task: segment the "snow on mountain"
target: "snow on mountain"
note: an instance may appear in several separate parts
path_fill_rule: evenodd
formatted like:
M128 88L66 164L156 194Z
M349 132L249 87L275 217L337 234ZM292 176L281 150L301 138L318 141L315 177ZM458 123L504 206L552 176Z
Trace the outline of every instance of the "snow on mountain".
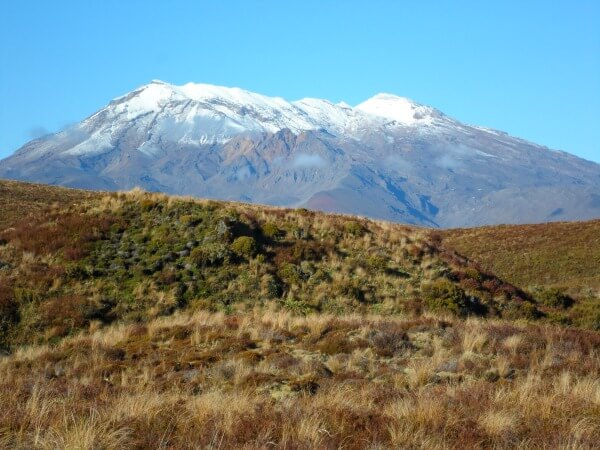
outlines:
M376 116L383 117L397 122L402 125L409 126L417 125L421 126L425 125L429 125L433 124L435 111L432 108L420 105L409 99L390 94L380 93L360 104L356 106L356 109L362 112Z
M335 135L345 134L349 137L359 137L367 130L383 127L391 121L404 126L431 125L434 120L434 110L406 99L388 94L380 94L353 108L344 103L334 104L326 100L307 98L292 102L279 97L270 97L254 93L238 88L231 88L205 84L189 83L179 87L156 80L126 95L118 98L84 122L84 126L95 123L97 117L102 117L107 127L93 131L97 152L108 147L112 133L118 129L119 124L132 122L149 123L163 136L181 143L209 143L224 142L241 133L273 132L288 129L295 133L311 130L325 130ZM69 150L69 154L81 154L86 151L95 151L86 146L78 146ZM152 154L151 142L140 150Z
M378 94L355 107L309 97L291 102L279 97L269 97L241 89L191 83L177 86L156 80L116 99L72 128L30 142L0 163L0 177L95 189L128 189L135 186L171 193L319 209L432 226L458 226L592 218L600 216L600 165L548 149L495 130L463 124L435 109L392 94Z

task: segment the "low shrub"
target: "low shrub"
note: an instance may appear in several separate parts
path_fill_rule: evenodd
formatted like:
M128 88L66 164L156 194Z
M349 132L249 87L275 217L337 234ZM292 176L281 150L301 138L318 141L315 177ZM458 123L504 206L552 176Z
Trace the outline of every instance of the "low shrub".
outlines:
M375 254L370 256L366 259L366 263L367 267L371 272L375 273L384 272L388 267L388 260L389 260L386 256L379 254Z
M536 299L541 303L546 306L556 308L567 308L573 305L573 299L569 296L565 294L562 290L555 288L550 288L548 289L543 289L536 295Z
M422 285L421 292L427 308L434 311L448 311L457 314L465 314L467 311L467 305L465 292L459 287L446 278L440 278L432 282Z
M277 239L281 237L282 237L283 233L282 231L275 223L271 222L266 222L261 228L262 234L266 237L272 239Z
M294 264L286 263L279 269L278 273L281 279L285 281L288 284L299 284L304 280L304 275L300 267Z
M572 311L573 323L579 327L600 331L600 299L596 298L589 298L579 302L573 307Z
M539 318L541 314L534 304L526 301L513 299L502 312L502 317L509 320L520 319L533 320Z
M366 231L366 230L363 225L356 221L349 221L344 224L344 231L349 234L355 236L362 236Z
M241 236L233 240L230 246L231 250L238 256L246 258L250 258L254 256L257 252L257 246L256 241L253 237L247 236Z
M271 274L265 274L261 280L261 290L263 294L271 298L276 298L280 297L283 293L283 287L281 282L276 277Z
M231 256L231 252L225 244L214 242L210 243L206 243L192 250L190 257L191 261L198 267L215 266L219 266L229 262Z

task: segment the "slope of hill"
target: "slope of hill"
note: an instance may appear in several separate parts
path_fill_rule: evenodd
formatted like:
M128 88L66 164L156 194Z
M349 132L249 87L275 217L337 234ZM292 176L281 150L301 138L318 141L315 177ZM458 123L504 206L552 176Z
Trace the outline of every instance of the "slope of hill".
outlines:
M150 191L285 206L302 207L422 225L443 227L590 219L600 217L600 165L486 128L466 125L430 107L394 95L379 94L355 107L312 98L291 102L238 89L201 84L173 85L156 81L115 99L96 113L70 129L30 142L0 163L0 177L90 189L117 190L139 186Z
M58 189L55 187L45 185L24 183L7 180L0 180L0 229L3 229L16 222L21 218L29 216L36 216L54 205L58 207L70 204L76 204L101 195L90 191L70 189Z
M530 291L542 288L553 288L562 289L574 296L600 296L600 219L595 221L528 225L488 227L446 230L442 232L444 243L506 280Z
M4 268L0 273L0 290L5 317L0 338L6 347L27 343L50 342L87 327L93 322L136 321L172 313L178 309L243 310L270 303L301 313L316 312L418 312L424 310L439 310L464 315L535 318L540 314L532 298L491 274L478 271L469 261L441 248L424 230L348 217L326 215L302 210L271 209L257 206L170 197L138 191L85 197L83 202L72 203L72 192L66 191L62 203L50 205L47 210L25 216L0 233L0 259ZM25 190L45 195L47 188L23 184ZM12 208L22 210L16 202Z
M123 193L91 193L0 181L0 201L4 206L0 232L0 405L0 446L8 448L268 448L399 448L482 448L592 448L600 438L600 335L595 331L561 327L551 321L600 328L600 323L588 320L599 308L582 317L579 300L573 305L549 305L495 276L449 248L446 236L436 231L351 217L245 204L199 200L134 191ZM589 271L586 258L579 258L582 270Z

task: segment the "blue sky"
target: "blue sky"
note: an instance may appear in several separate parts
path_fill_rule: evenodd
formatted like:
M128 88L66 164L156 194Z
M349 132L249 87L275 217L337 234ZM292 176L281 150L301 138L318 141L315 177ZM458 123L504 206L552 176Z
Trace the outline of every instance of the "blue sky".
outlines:
M356 104L379 92L390 92L435 107L464 122L496 128L553 148L567 151L600 163L600 7L600 1L466 1L281 1L113 1L49 1L3 0L0 5L0 157L5 157L27 141L43 133L57 131L88 116L114 98L156 78L179 85L191 81L238 87L291 100L310 96Z

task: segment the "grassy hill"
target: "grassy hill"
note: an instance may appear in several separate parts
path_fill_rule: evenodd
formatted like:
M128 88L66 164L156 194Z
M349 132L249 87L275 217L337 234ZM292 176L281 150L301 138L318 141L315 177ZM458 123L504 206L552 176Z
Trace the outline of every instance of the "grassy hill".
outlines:
M519 286L533 290L540 287L554 287L564 289L575 296L596 295L600 294L600 220L592 221L538 224L532 225L508 225L467 229L454 229L443 232L444 243L506 280Z
M55 195L48 209L36 209L0 232L0 259L4 268L0 274L0 297L5 319L0 332L0 344L7 348L23 344L53 342L88 327L90 323L137 322L172 313L177 310L242 311L269 304L302 314L324 312L396 313L445 312L461 315L535 319L541 315L534 300L514 286L478 269L466 259L444 249L423 230L385 223L316 213L305 210L286 210L249 205L168 197L164 195L133 191L85 198L76 204L68 194L57 204Z
M146 448L153 445L168 448L263 448L274 445L286 448L511 447L591 447L600 437L600 334L559 325L600 328L600 311L593 297L570 297L547 288L556 284L543 279L520 286L508 276L496 276L478 255L465 257L458 230L442 233L390 223L290 209L172 197L136 191L125 193L90 193L11 182L0 182L0 326L0 404L12 406L0 409L0 446L27 448ZM579 259L580 272L592 273L584 257Z
M75 204L83 202L88 199L97 198L103 194L89 191L59 188L52 186L37 184L25 183L8 180L0 180L0 230L9 226L13 223L26 216L39 214L53 206L57 207L71 204Z
M600 220L593 221L538 224L528 225L507 225L465 229L444 230L440 234L444 246L454 249L485 270L490 271L505 280L518 286L536 298L539 303L554 306L575 304L574 308L567 307L563 312L549 312L553 319L566 324L575 323L600 330Z

